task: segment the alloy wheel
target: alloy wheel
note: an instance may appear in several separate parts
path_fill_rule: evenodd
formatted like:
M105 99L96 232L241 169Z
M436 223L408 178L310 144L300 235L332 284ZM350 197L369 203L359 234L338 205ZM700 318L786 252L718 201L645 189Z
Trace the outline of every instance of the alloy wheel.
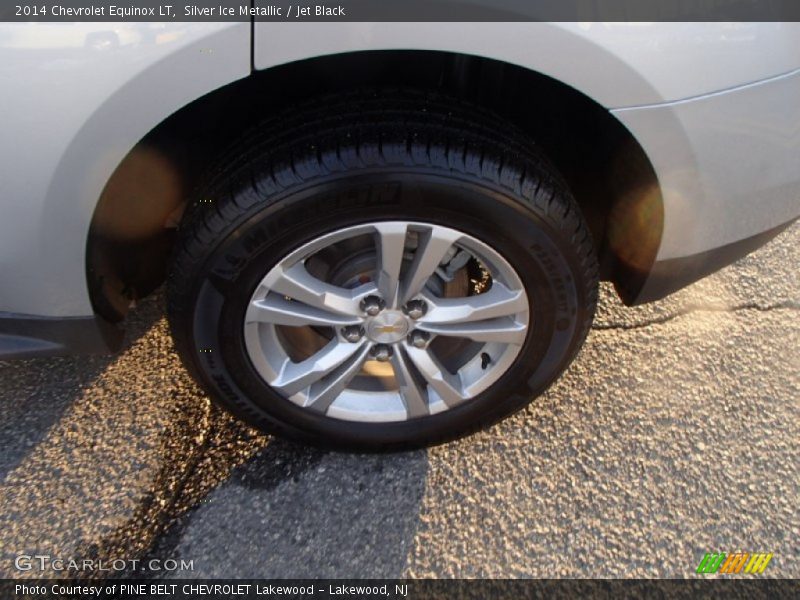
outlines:
M425 417L466 403L497 381L512 366L526 340L530 314L529 301L519 275L497 251L469 234L439 224L399 221L384 221L342 228L306 243L278 261L260 281L250 299L244 318L244 337L248 357L261 378L287 400L307 409L337 419L367 422L392 422Z

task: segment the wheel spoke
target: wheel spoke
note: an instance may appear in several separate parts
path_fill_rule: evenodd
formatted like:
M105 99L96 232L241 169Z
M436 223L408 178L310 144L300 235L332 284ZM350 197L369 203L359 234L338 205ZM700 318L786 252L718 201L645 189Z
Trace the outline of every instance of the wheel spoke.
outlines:
M425 298L431 306L428 312L420 321L428 324L465 323L512 316L523 311L527 308L527 298L522 290L512 290L496 280L488 292L463 298Z
M252 301L246 312L245 323L262 322L295 327L306 326L328 326L333 327L360 323L361 319L355 316L339 315L312 307L302 303L288 300L280 296L270 295L260 300Z
M424 416L430 414L426 391L417 380L412 372L412 366L403 348L399 346L392 356L392 365L399 390L401 399L405 407L407 416L409 418Z
M399 289L400 273L405 250L407 227L405 223L390 222L388 223L380 223L375 226L377 233L376 245L377 249L377 283L379 292L391 307L395 305Z
M333 285L320 280L309 273L301 261L287 269L277 266L262 283L271 291L319 309L340 315L359 316L360 312L359 303L361 298L371 292L370 288L374 289L373 285L366 285L350 290Z
M341 393L360 370L368 355L370 344L362 344L356 352L336 369L311 386L308 400L305 406L319 412L324 413Z
M522 345L526 335L526 326L509 318L497 318L473 322L461 323L419 323L417 328L437 335L465 338L480 342L496 342L509 344Z
M291 396L307 388L341 365L362 349L367 344L350 344L334 339L312 356L298 363L293 362L287 358L283 363L280 373L271 385L287 396Z
M418 245L412 262L402 284L400 303L403 304L421 292L428 279L432 276L450 248L462 236L454 230L433 226L418 234Z
M459 377L448 372L428 350L408 347L407 351L409 357L419 372L427 382L437 393L449 408L463 401L466 397Z

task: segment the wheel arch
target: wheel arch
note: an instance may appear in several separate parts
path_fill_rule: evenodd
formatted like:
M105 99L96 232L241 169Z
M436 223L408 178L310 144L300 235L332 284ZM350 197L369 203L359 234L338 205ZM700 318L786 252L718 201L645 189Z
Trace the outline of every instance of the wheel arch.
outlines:
M92 305L97 313L112 321L123 318L131 301L148 294L162 282L172 243L171 227L178 224L189 193L202 176L206 163L260 118L314 95L337 92L361 86L404 86L437 90L494 110L534 139L565 176L586 217L598 248L602 278L613 281L625 302L633 302L647 277L660 243L663 226L663 208L658 178L645 152L625 126L604 107L571 86L527 68L495 59L439 50L368 50L327 55L274 66L223 86L182 107L153 128L119 164L107 182L94 211L86 248L86 272ZM147 201L131 204L134 198L143 198Z

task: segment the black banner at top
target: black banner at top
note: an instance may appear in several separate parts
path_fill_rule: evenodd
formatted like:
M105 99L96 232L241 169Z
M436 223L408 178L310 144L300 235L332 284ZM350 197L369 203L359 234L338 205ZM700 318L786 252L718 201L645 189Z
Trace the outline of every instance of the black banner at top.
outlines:
M4 0L0 9L0 22L89 22L194 21L203 22L246 21L299 22L526 22L549 21L580 22L679 22L684 21L705 22L800 21L800 0L311 0Z

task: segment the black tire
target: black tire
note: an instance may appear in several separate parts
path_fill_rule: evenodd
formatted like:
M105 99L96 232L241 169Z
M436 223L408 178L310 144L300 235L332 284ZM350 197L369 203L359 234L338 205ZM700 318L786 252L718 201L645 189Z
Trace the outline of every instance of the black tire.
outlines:
M168 283L168 314L176 346L187 368L210 395L234 413L262 430L319 445L362 450L392 450L442 443L486 427L524 407L551 384L572 361L587 335L596 308L598 268L594 247L582 214L560 176L533 144L508 123L481 109L434 95L395 90L362 92L325 98L285 113L247 133L218 164L190 207L181 225ZM460 406L431 416L394 423L359 423L313 414L281 397L256 373L244 349L242 315L258 281L276 261L310 239L347 225L391 219L419 220L455 227L493 246L518 271L535 311L521 354L512 367L486 391Z

